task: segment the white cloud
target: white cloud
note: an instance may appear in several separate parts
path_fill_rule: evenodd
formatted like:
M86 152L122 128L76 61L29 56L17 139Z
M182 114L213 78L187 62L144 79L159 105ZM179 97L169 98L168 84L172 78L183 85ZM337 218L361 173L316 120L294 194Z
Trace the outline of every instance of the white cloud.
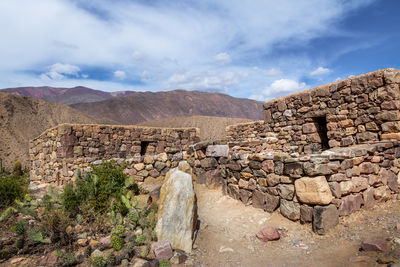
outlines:
M126 79L126 74L125 72L120 70L116 70L114 73L114 77L118 78L118 79L122 80Z
M70 76L79 77L80 68L77 66L69 64L55 63L49 67L49 71L40 75L40 78L44 80L60 80L65 78L65 76Z
M169 89L175 89L198 90L203 90L226 91L239 83L240 79L246 76L246 74L242 72L227 71L219 72L211 72L206 71L202 72L186 72L172 75L167 81L166 86Z
M269 99L281 96L287 95L294 92L305 91L303 90L309 89L309 87L306 83L302 82L299 82L295 80L287 79L278 79L280 80L275 80L271 85L266 87L262 90L250 96L250 98L257 100L263 101Z
M318 68L314 70L311 72L310 73L311 76L319 76L327 74L331 72L331 70L327 68L322 67L318 67Z
M214 60L215 60L220 63L225 64L227 64L231 62L232 60L229 54L224 52L225 53L220 53L214 56Z
M249 93L256 93L253 88L261 88L266 84L271 84L273 76L282 75L282 71L293 79L303 76L312 70L305 62L310 58L301 58L302 66L282 63L281 57L275 62L266 62L265 58L273 53L276 44L305 44L314 38L328 35L335 31L337 21L342 18L350 11L362 5L358 0L349 4L341 0L322 1L318 0L301 1L289 0L281 0L278 6L274 1L257 0L244 2L239 0L223 1L206 0L202 1L161 1L126 1L121 0L109 1L43 0L39 1L23 0L1 0L0 5L0 25L8 25L0 28L0 87L10 87L20 85L20 81L8 79L19 73L29 73L31 69L45 68L49 62L67 62L72 66L80 66L81 69L68 68L64 65L50 69L41 75L40 83L47 85L53 84L57 81L61 84L86 84L99 85L80 73L94 77L89 69L104 69L109 70L109 66L115 66L113 70L120 69L134 77L145 77L147 89L157 88L161 90L179 85L200 89L221 88L235 95L248 96ZM25 79L25 86L39 78L37 74L31 74L31 79ZM251 67L257 65L264 66L264 72L256 73ZM151 79L141 74L145 69L151 74ZM222 63L232 63L224 66L215 64L215 60ZM111 79L112 84L117 88L117 79ZM244 72L250 73L248 79L244 79ZM176 75L185 75L180 81ZM119 82L122 88L126 83ZM126 74L115 78L126 77Z

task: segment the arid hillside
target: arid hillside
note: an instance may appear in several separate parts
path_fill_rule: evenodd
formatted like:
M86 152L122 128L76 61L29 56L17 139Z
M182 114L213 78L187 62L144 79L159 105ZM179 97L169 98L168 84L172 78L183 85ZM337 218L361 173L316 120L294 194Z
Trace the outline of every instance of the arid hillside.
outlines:
M262 119L262 103L249 99L235 98L224 94L193 91L176 90L165 92L136 92L124 97L116 97L104 101L91 103L77 103L70 106L94 118L106 118L122 124L137 124L145 121L156 120L169 117L196 116L214 116L235 118Z
M238 123L248 122L253 120L248 119L236 118L218 117L206 116L191 116L189 117L178 117L168 118L140 123L140 125L146 126L161 127L172 127L170 128L179 127L196 127L200 129L200 138L203 140L219 140L225 138L225 130L226 126Z
M1 89L0 92L10 93L23 96L30 97L39 98L48 101L53 102L57 102L67 104L72 104L84 102L93 102L105 100L114 97L127 95L133 92L126 91L116 92L111 93L93 89L81 86L70 88L60 88L44 86L45 87L22 87Z
M96 123L96 121L64 104L46 102L40 99L24 97L16 95L4 93L0 93L0 157L6 167L10 167L14 161L18 159L22 161L23 166L27 166L28 159L29 140L37 136L47 129L61 123Z

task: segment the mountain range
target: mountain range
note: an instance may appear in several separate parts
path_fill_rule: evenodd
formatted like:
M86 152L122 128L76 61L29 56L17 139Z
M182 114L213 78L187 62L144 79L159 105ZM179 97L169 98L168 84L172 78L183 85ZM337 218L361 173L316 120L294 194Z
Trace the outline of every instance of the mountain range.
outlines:
M145 92L123 91L110 93L79 86L72 88L32 87L6 88L0 91L28 97L40 98L47 101L68 104L73 108L80 111L86 115L106 123L112 122L122 124L136 124L141 122L171 117L192 116L214 116L236 118L244 118L256 120L262 119L262 103L254 100L233 97L225 94L208 92L178 90L159 92Z

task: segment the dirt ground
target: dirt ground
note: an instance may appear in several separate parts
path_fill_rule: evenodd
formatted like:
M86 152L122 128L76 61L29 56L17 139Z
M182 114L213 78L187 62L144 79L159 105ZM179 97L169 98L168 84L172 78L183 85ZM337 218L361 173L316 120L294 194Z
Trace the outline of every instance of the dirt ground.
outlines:
M192 258L195 266L328 266L379 266L375 260L383 253L359 251L361 242L368 239L391 240L392 244L400 240L400 230L396 229L400 218L400 201L381 203L371 210L365 210L357 212L348 217L342 217L338 226L330 230L327 235L321 236L313 233L310 224L304 225L286 219L277 212L271 214L244 204L227 196L223 196L220 190L210 190L202 185L196 185L196 193L198 198L199 216L201 226L195 244ZM254 235L265 226L273 226L278 228L281 234L281 240L264 243L258 240ZM357 258L360 262L353 262ZM355 256L367 256L355 258Z

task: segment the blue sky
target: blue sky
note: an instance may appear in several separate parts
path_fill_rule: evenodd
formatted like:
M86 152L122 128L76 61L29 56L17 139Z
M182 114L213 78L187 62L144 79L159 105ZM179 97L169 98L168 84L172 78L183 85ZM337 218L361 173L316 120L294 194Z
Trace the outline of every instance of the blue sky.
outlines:
M0 5L0 87L39 86L73 87L81 85L106 91L132 90L137 91L160 91L180 89L223 92L237 97L253 98L262 101L378 69L390 67L400 68L400 0L282 0L278 1L258 0L200 0L151 1L139 0L1 0Z

